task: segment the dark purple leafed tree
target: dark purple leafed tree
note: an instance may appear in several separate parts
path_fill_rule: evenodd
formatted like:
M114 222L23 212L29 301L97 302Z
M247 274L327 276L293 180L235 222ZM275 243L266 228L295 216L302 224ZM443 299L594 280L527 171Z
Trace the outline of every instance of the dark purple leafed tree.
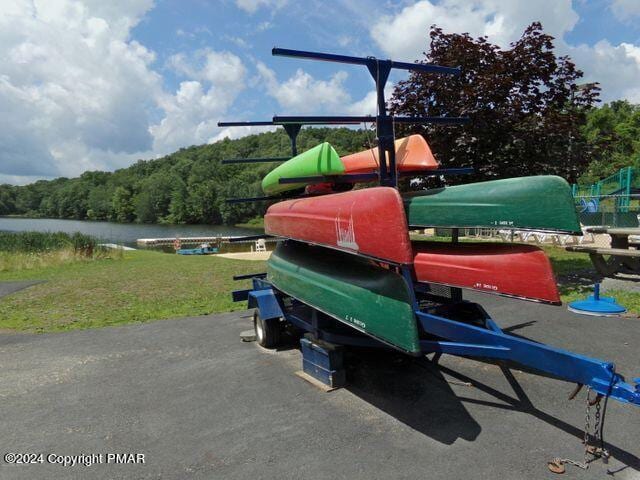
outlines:
M585 112L598 101L599 89L597 84L577 85L583 74L567 56L555 56L552 37L544 33L541 24L536 22L527 27L520 39L505 50L488 42L485 36L475 39L467 34L448 34L433 25L430 34L430 48L422 62L461 67L462 74L458 77L414 73L396 86L389 106L394 115L437 116L468 116L472 119L468 125L446 127L429 125L406 127L401 133L420 133L424 135L440 162L446 167L472 166L476 172L475 178L464 177L452 178L452 183L539 174L556 174L572 182L590 162L589 147L578 131L585 122Z

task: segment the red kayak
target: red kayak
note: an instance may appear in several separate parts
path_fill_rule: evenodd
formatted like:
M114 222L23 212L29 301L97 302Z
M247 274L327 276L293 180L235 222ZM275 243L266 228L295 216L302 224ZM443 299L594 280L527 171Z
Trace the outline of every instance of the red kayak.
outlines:
M420 135L416 134L395 141L396 161L397 170L401 171L430 170L437 169L439 165L425 139ZM344 174L367 173L377 172L379 168L378 148L368 150L341 157L341 160L344 166Z
M432 242L413 242L415 256L414 265L416 277L419 282L435 283L481 291L496 294L553 304L561 303L552 267L544 251L532 245L488 243L464 243L452 244Z
M264 218L265 233L273 235L302 241L398 264L409 264L413 262L411 243L409 239L407 222L402 199L397 190L389 187L374 187L365 189L308 198L283 201L270 206Z

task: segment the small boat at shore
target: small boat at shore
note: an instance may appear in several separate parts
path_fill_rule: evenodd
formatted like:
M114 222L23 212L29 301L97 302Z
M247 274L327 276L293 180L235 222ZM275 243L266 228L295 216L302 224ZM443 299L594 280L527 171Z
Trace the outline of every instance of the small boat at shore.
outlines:
M396 189L389 187L374 187L370 188L301 199L287 200L271 205L266 212L264 219L265 233L272 235L306 242L398 264L409 264L413 261L407 223L401 196Z
M219 248L209 246L201 246L197 248L189 249L179 249L175 252L180 255L205 255L216 254L219 252Z
M418 282L443 284L449 286L470 289L488 293L551 304L561 304L553 269L544 251L536 246L517 244L485 243L448 243L428 242L413 242L415 276Z
M377 267L371 261L364 258L320 247L306 245L296 242L288 241L279 244L267 262L267 280L279 290L360 331L410 354L418 354L420 350L417 324L412 305L412 294L403 277L391 270Z
M516 229L582 234L569 184L562 178L555 176L529 176L461 185L410 193L403 196L409 227L476 228L493 228Z

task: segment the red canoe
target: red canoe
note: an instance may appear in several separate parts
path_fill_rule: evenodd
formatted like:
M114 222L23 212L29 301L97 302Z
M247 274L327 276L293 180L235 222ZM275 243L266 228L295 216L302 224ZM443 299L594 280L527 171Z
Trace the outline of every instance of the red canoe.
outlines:
M439 165L425 139L420 135L415 134L395 141L396 159L396 163L398 171L430 170L437 169ZM379 171L379 164L378 149L375 148L342 157L341 158L346 174L365 173L369 173Z
M397 190L389 187L374 187L365 189L301 199L283 201L270 206L264 218L265 230L267 234L303 241L398 264L409 264L413 262L411 243L409 239L407 222L402 199Z
M453 244L430 242L413 242L415 256L414 265L416 277L419 282L429 282L471 289L496 294L553 304L561 303L555 279L551 265L543 250L531 245L487 243L465 243Z

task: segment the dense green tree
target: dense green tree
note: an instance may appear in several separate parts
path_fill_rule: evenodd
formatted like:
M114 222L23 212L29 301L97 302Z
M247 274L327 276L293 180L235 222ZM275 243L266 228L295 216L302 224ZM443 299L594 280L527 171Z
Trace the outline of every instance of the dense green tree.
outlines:
M640 167L640 106L631 104L627 101L616 101L605 105L588 113L586 125L582 128L582 133L588 143L594 146L589 166L580 179L581 183L592 183L601 178L606 177L616 172L622 167L629 166Z
M122 186L118 186L115 190L112 199L112 218L110 219L120 222L132 222L135 218L135 211L131 191Z
M539 23L532 23L519 39L506 50L489 43L485 37L475 39L467 34L449 34L436 27L431 28L429 50L421 62L460 67L462 74L456 77L414 73L396 86L390 104L392 112L396 115L427 116L469 116L471 121L468 125L455 127L413 126L410 131L423 133L439 160L447 167L472 166L477 173L475 180L539 174L556 174L572 180L582 172L588 162L589 146L580 134L579 127L585 123L585 113L597 100L599 88L594 84L577 86L582 74L568 57L556 56L552 37L544 33ZM475 178L464 177L456 181L467 182Z
M87 206L86 217L90 220L108 220L113 216L112 203L113 193L113 189L103 183L102 185L97 185L90 189L87 201Z
M231 223L248 220L264 212L265 204L251 203L229 206L224 199L231 197L260 195L260 179L277 164L221 165L221 159L229 158L259 156L283 156L290 153L290 142L283 130L279 130L234 140L225 139L214 144L183 148L163 158L148 161L140 160L130 167L112 172L89 171L74 179L61 178L50 181L41 181L21 187L0 186L0 214L20 214L34 216L103 220L108 219L122 222ZM341 154L347 154L361 149L371 141L373 133L348 129L310 128L300 132L298 142L300 151L310 148L323 141L331 142Z
M6 184L2 184L0 187L0 215L7 215L15 212L15 194L16 188L11 185Z

